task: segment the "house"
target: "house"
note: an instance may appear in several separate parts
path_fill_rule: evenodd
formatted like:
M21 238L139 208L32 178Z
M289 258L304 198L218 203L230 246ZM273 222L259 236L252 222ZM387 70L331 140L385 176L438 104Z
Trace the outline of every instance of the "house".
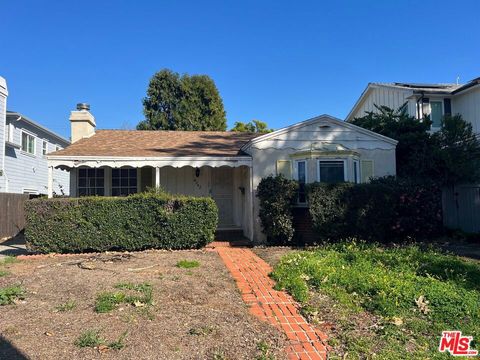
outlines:
M480 78L477 78L463 85L453 84L426 84L404 83L369 83L347 116L345 121L349 122L355 118L364 116L367 112L376 111L375 105L379 105L387 106L393 109L397 109L406 102L409 115L413 116L418 119L422 119L425 115L429 115L432 122L432 131L438 130L441 124L442 117L447 114L461 114L464 120L471 123L475 133L480 133Z
M70 116L72 145L47 156L50 174L56 169L70 170L70 196L96 195L101 196L120 196L143 191L148 187L160 187L171 193L201 196L211 196L217 203L219 210L219 229L239 229L248 238L258 243L264 240L258 217L259 204L255 194L258 184L263 177L282 173L285 177L297 179L302 184L316 181L333 182L349 181L354 182L367 182L371 177L395 175L395 153L397 141L326 115L322 115L264 135L234 132L107 130L97 130L95 118L90 112L88 104L79 104ZM298 206L306 206L305 195L299 192ZM52 186L48 193L52 197Z
M50 130L20 113L6 110L8 91L5 79L0 76L0 192L31 194L47 194L48 170L46 155L50 152L62 149L70 144L68 140ZM69 172L56 169L52 174L52 191L59 195L69 195Z

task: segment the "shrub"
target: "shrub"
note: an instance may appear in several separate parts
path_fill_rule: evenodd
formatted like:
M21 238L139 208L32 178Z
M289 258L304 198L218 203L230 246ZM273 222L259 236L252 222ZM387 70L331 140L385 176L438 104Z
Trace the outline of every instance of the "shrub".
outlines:
M260 201L260 205L259 216L261 220L263 231L267 237L267 242L275 244L286 244L291 241L294 233L292 222L292 218L291 207L296 197L298 186L297 182L287 179L280 175L274 177L270 176L262 179L258 185L257 196Z
M442 231L441 200L441 191L439 187L429 183L416 183L409 180L396 180L392 178L381 178L366 184L353 184L349 183L335 184L324 184L316 183L308 186L308 198L314 229L322 240L335 240L353 237L376 241L391 241L410 237L415 238L424 238L437 235Z
M26 202L26 221L25 233L28 247L42 253L55 252L76 252L118 250L126 251L141 250L149 248L176 249L201 248L213 240L218 218L218 211L214 201L210 198L201 198L174 196L163 194L147 193L149 194L137 194L127 197L98 197L47 199L35 199Z

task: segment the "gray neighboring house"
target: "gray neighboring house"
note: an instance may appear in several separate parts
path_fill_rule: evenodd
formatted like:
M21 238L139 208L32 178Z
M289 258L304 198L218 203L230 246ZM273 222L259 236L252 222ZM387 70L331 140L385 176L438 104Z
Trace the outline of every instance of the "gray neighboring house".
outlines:
M0 193L47 194L48 175L47 154L66 147L71 143L66 139L20 113L6 110L8 91L5 79L0 76ZM53 192L57 195L69 195L70 176L68 171L55 169L52 175Z

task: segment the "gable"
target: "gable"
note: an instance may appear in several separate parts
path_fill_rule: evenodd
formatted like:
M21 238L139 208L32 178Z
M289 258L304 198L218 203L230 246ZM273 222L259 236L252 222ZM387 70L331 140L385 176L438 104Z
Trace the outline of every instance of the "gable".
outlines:
M278 149L310 150L323 149L333 146L341 147L347 149L391 149L395 148L397 141L327 115L322 115L296 124L259 137L252 140L241 149L248 152L249 148L264 149L271 148Z

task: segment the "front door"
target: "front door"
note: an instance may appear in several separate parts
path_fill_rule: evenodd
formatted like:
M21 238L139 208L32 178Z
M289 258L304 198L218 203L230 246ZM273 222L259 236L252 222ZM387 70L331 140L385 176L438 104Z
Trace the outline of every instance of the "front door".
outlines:
M211 194L218 207L219 213L219 221L218 228L232 227L234 225L233 216L233 169L226 167L212 168Z

